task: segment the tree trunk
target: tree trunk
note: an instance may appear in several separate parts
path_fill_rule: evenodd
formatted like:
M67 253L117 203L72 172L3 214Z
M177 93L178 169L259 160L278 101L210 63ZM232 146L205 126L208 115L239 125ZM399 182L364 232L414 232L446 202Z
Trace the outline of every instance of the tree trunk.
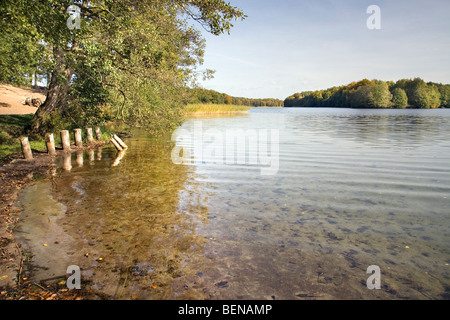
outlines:
M38 83L38 78L37 71L35 71L34 76L34 89L38 89L39 88Z
M55 69L53 70L45 102L37 110L32 120L31 127L31 132L36 134L43 133L43 130L48 129L54 129L52 128L45 128L46 124L55 112L61 113L67 107L67 96L69 91L71 79L73 75L73 70L68 65L66 59L64 50L59 47L54 50L55 62Z

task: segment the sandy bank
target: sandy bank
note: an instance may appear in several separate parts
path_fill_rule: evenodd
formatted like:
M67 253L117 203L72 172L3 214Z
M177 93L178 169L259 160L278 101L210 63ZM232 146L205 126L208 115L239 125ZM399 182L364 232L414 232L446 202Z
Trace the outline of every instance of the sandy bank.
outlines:
M0 115L19 114L34 114L38 108L33 107L23 104L26 98L32 97L41 99L41 101L45 101L46 97L45 93L41 90L35 89L21 88L17 87L7 84L0 83Z

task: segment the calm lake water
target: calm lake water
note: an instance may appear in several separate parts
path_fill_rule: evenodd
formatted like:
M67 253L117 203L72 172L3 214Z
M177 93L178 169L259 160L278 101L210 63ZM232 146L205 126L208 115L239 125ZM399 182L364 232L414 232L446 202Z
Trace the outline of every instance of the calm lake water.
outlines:
M22 222L18 228L19 240L34 254L35 278L39 280L66 274L67 265L76 265L81 267L83 285L100 295L125 299L450 299L450 110L382 110L257 108L245 115L194 118L187 121L170 137L153 139L139 132L126 141L130 148L120 160L112 147L72 156L70 170L64 169L64 159L58 159L54 182L39 182L22 192L17 204L22 210ZM368 267L375 265L381 269L380 290L367 289Z

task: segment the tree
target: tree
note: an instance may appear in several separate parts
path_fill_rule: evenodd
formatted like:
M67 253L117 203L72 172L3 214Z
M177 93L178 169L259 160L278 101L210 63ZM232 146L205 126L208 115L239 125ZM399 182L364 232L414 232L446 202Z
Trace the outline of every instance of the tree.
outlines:
M323 90L298 93L285 99L285 107L317 107L354 108L387 108L393 106L400 108L405 108L408 104L418 108L436 108L440 106L448 106L450 103L450 85L446 85L433 83L425 83L421 78L416 78L412 80L408 79L403 79L399 80L395 83L391 81L387 82L379 80L374 80L370 81L366 79L357 82L353 82L345 86L335 87Z
M419 108L435 108L439 107L441 103L440 98L440 93L438 88L435 84L431 83L427 83L420 78L415 78L411 80L407 79L402 79L397 82L394 87L403 89L406 93L408 98L408 103L414 107Z
M230 105L232 104L232 97L228 95L226 95L225 94L224 99L225 104Z
M441 99L441 107L444 107L449 108L450 106L450 85L444 85L440 84L438 87L440 93Z
M390 106L390 102L392 98L392 94L390 92L388 84L386 82L379 80L374 80L375 83L372 88L371 96L369 105L374 108L387 108Z
M366 85L360 86L351 94L350 99L350 103L351 107L356 108L385 108L389 107L392 96L389 90L388 84L383 81L375 80Z
M350 107L355 108L367 108L370 106L371 100L372 85L366 85L359 87L351 94L349 99Z
M440 106L440 94L437 88L433 86L429 86L425 83L418 83L413 89L410 96L408 96L410 104L418 108L436 108Z
M172 113L165 109L158 115L160 109L155 105L173 94L179 99L167 99L173 103L166 108L182 108L184 86L196 76L198 66L203 62L204 42L199 31L190 25L190 21L194 21L213 34L217 35L230 31L232 19L245 19L243 12L222 0L108 0L100 1L74 0L52 1L12 0L7 8L7 14L24 21L35 29L39 39L51 52L52 68L47 99L36 112L32 122L32 131L43 133L52 117L59 114L64 116L80 108L85 109L97 104L111 104L114 114L127 121L153 124L152 118L165 114L175 117L168 122L175 124L179 114L175 109ZM80 10L80 29L70 29L67 24L69 16L67 10L69 6L77 6ZM152 99L148 101L142 98L149 96L143 90L150 87L154 89ZM141 89L136 91L130 89L131 87Z
M284 101L284 107L295 107L295 103L296 101L295 96L292 95L292 96L287 97Z
M15 9L12 2L4 1L0 7L0 81L17 85L31 85L32 75L46 74L49 67L49 60L47 47L39 41L40 39L35 27L29 23L25 17L19 17L14 14Z
M400 108L398 109L406 108L406 107L408 103L408 98L405 91L403 89L399 88L394 88L392 92L392 97L393 95L392 101L395 108Z

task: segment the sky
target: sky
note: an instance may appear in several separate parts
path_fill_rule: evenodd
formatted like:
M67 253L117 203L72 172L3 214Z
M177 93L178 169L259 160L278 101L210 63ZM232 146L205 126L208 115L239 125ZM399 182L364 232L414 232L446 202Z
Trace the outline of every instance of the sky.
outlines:
M226 0L232 5L242 9L248 17L243 21L235 22L230 34L214 36L202 30L206 43L205 62L201 68L215 69L214 79L200 82L202 87L238 97L283 99L297 92L323 89L343 85L366 78L393 81L418 77L428 81L450 84L450 0L444 0ZM369 29L366 22L374 15L366 11L371 4L380 7L380 29Z

